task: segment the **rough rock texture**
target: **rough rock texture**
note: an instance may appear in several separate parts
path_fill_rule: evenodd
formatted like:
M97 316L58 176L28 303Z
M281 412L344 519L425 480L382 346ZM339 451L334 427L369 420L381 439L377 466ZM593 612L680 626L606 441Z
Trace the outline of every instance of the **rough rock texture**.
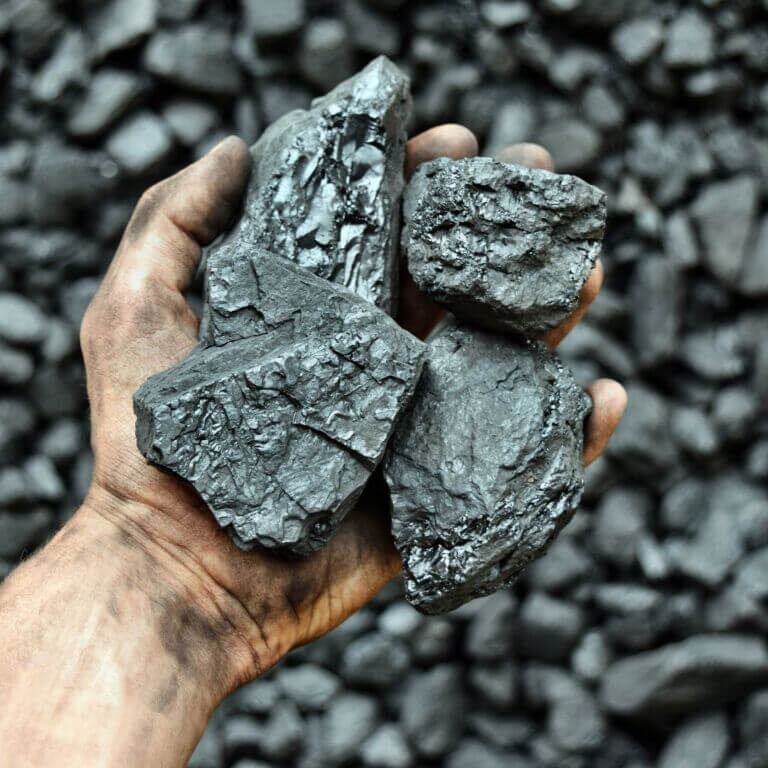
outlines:
M391 491L393 536L404 563L406 595L414 606L427 613L441 613L512 582L528 562L541 554L577 508L583 486L582 424L591 404L565 367L538 343L518 344L450 322L430 340L424 373L412 406L398 428L385 461L385 475Z
M378 57L357 75L314 102L310 111L292 111L268 128L251 150L254 163L240 225L208 257L212 263L231 247L233 240L241 246L255 243L296 263L315 274L343 285L391 314L396 306L397 242L400 197L402 193L406 122L410 114L409 80L385 57Z
M208 262L207 297L200 346L180 364L149 379L135 395L139 449L152 462L167 468L191 483L207 503L222 526L229 526L237 543L246 548L257 545L304 555L324 545L354 504L383 455L396 421L414 393L422 365L423 345L394 323L386 314L351 293L266 252L253 248L249 259L237 249L220 249L215 261Z
M405 224L402 241L411 275L420 289L465 319L492 329L515 331L527 336L540 334L564 321L577 305L580 292L600 252L607 214L605 193L575 177L501 163L488 158L469 158L456 161L443 158L421 165L406 189L404 209Z
M624 659L609 667L603 680L602 697L604 705L610 713L664 721L670 717L720 705L734 700L768 680L768 652L762 639L755 636L725 635L704 635Z

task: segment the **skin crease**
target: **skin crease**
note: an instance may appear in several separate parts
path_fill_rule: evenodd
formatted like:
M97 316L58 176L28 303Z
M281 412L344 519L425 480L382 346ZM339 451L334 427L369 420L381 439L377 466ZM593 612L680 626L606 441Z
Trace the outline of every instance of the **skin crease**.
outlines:
M197 342L198 320L183 296L197 271L202 249L235 218L250 169L247 145L235 137L225 140L205 158L147 191L139 202L112 263L84 318L81 333L91 411L94 470L91 489L82 507L43 550L16 570L0 588L0 685L5 701L0 710L0 742L15 756L13 766L184 766L215 706L236 687L259 676L292 649L321 636L371 599L401 568L389 531L386 493L379 480L371 483L359 504L326 548L303 560L286 561L262 552L241 553L215 522L195 493L179 480L147 464L136 448L131 395L147 377L180 361ZM626 394L618 383L600 379L588 388L595 405L586 425L585 462L601 455L626 406ZM444 154L456 158L477 154L477 139L462 126L446 124L409 140L406 163L408 175L422 162ZM400 323L423 337L443 313L406 279L402 287ZM599 263L582 292L582 302L574 317L546 338L553 349L587 309L603 282ZM551 167L551 156L536 144L506 148L502 157L538 167Z

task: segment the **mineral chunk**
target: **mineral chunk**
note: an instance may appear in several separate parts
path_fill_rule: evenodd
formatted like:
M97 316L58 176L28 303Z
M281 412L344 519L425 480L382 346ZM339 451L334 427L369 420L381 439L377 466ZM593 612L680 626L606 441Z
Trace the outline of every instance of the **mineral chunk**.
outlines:
M622 659L610 666L604 678L601 695L605 709L612 714L649 719L666 723L670 717L713 708L737 699L746 693L762 686L768 677L768 653L762 637L743 635L700 635L644 653Z
M256 545L305 555L323 545L353 506L384 453L396 421L414 393L421 369L424 345L402 329L383 312L353 294L264 251L251 248L249 255L235 248L223 248L207 271L207 298L200 346L178 365L149 379L135 395L138 446L150 462L163 466L190 482L205 500L222 526L230 526L234 540L246 549Z
M405 195L403 247L408 259L408 268L419 288L466 320L493 329L537 335L562 323L578 305L579 295L599 254L605 229L606 209L605 193L575 177L500 163L488 158L472 158L456 161L443 158L422 165L411 180Z
M338 282L391 314L396 302L397 257L396 253L400 197L402 193L406 122L410 113L409 81L397 67L381 56L356 75L313 103L311 110L294 110L273 124L252 148L253 169L246 196L243 217L221 246L225 249L234 241L255 243L298 264L317 275ZM221 249L214 248L208 258L214 264Z
M590 408L589 399L576 384L568 370L538 342L518 343L451 323L442 328L430 341L424 373L412 406L398 428L385 461L385 474L392 496L392 531L403 560L407 598L424 613L440 613L511 583L529 561L541 555L578 506L583 486L583 420Z

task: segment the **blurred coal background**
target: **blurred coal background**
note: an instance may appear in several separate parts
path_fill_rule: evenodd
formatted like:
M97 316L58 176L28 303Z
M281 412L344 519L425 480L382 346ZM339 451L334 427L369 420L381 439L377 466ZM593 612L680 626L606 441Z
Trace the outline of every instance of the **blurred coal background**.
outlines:
M391 56L414 77L415 131L442 121L464 122L478 134L486 154L517 140L538 140L553 152L559 170L578 173L609 191L612 212L605 256L607 286L588 318L561 349L584 381L606 374L628 382L631 407L606 457L591 468L583 511L519 585L443 618L425 619L405 604L396 585L322 641L296 652L268 677L241 690L221 707L190 763L194 768L289 766L646 768L760 768L768 763L768 472L768 3L764 0L500 0L427 3L398 0L77 0L0 0L0 575L50 535L83 498L91 468L83 371L77 343L77 327L141 189L198 156L231 131L252 142L268 123L350 75L377 53Z

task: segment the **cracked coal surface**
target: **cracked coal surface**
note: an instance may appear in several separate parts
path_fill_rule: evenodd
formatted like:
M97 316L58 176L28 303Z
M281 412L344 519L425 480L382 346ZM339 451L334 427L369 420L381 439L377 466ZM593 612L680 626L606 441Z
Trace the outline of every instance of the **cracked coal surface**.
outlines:
M541 555L577 509L583 488L583 422L592 404L566 368L538 342L520 343L450 322L429 340L425 370L411 408L396 431L383 468L391 495L393 536L404 563L406 596L415 607L428 613L443 613L514 582L529 561Z
M411 276L421 290L465 320L495 330L515 332L527 336L536 336L561 324L576 309L580 293L601 250L607 212L604 192L575 177L501 163L488 158L471 158L455 161L442 158L421 165L408 185L404 201L403 249Z
M306 555L326 543L354 505L382 457L397 420L413 395L422 367L424 345L398 326L387 314L357 296L251 245L246 256L241 249L224 246L207 265L205 322L201 334L201 345L178 365L147 380L134 397L138 446L148 460L166 468L188 481L204 499L222 527L229 527L237 544L245 548L258 546Z
M512 587L431 619L409 606L398 581L329 636L294 652L278 669L236 693L217 711L189 764L193 768L241 768L261 764L284 768L469 768L752 768L768 764L768 682L763 675L768 624L768 464L768 8L763 0L488 0L245 0L238 4L209 0L5 0L0 9L0 578L50 536L82 500L91 474L87 404L76 330L140 193L234 132L253 145L267 127L294 109L310 111L312 101L384 53L412 78L411 135L441 122L460 122L476 133L483 155L492 156L510 142L537 141L551 150L558 171L577 174L608 193L608 225L604 249L605 287L584 321L557 350L581 384L606 375L627 382L631 403L607 455L587 470L581 508L549 548ZM284 673L300 669L303 685L290 685Z
M397 303L398 257L397 249L406 137L405 128L411 109L409 82L405 75L385 57L378 57L361 72L314 102L310 110L292 111L271 125L251 150L254 163L240 223L220 247L226 251L232 239L260 246L291 260L311 272L347 287L391 314ZM214 248L208 258L212 263L217 259L220 248Z

